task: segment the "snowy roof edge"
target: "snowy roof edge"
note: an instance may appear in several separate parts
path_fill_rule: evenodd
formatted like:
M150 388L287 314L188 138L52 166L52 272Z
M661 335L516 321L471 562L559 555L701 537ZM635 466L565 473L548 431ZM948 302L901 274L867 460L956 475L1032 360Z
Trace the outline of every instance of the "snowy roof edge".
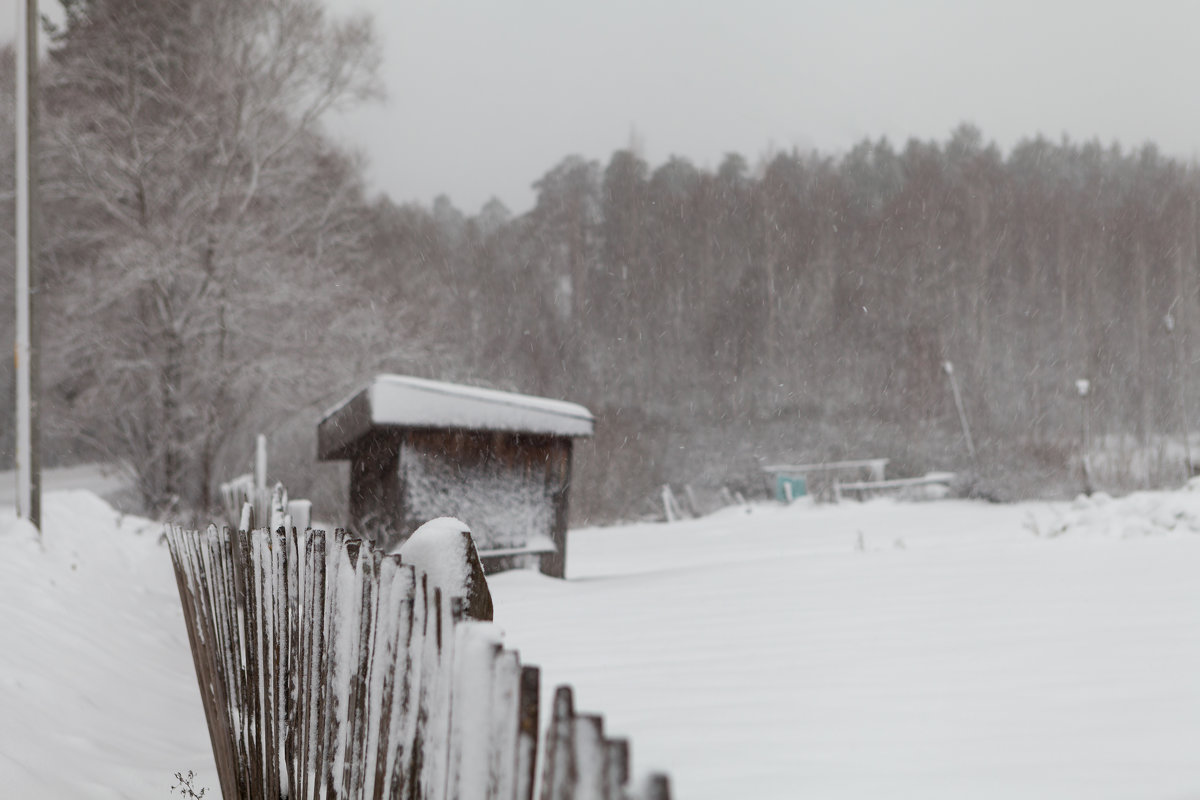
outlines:
M594 422L594 417L588 409L581 405L572 402L524 394L400 375L388 374L380 374L373 380L372 388L378 387L382 384L395 385L457 397L477 399L497 404L540 411L566 417L571 417Z
M389 426L522 432L571 437L585 437L593 435L594 417L584 406L570 402L401 375L381 374L325 413L318 423L318 457L324 460L340 457L335 454L375 426Z

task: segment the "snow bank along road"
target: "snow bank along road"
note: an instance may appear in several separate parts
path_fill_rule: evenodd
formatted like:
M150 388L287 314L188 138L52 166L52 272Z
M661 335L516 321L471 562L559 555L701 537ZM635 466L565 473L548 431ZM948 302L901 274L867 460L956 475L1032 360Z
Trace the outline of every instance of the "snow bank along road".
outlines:
M993 506L963 502L736 508L693 522L574 531L570 536L567 582L514 572L491 579L497 619L527 663L542 664L546 701L556 682L572 682L579 708L603 712L610 732L633 737L635 769L667 768L681 800L712 798L1200 798L1200 490L1080 504ZM119 516L87 491L47 495L44 550L9 511L0 511L0 797L165 798L179 769L215 791L215 774L169 560L153 523Z
M193 770L216 792L215 768L167 547L158 543L161 527L149 521L120 516L92 493L80 491L50 493L44 497L44 550L32 529L17 523L11 508L0 511L0 798L169 798L174 772Z

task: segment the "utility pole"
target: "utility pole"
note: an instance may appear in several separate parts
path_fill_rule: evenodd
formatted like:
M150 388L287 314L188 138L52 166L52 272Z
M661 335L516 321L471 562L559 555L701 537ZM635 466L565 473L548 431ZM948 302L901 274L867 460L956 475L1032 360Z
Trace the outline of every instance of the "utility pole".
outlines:
M38 126L37 62L38 58L37 33L38 17L37 0L17 0L16 77L16 327L14 355L16 372L16 428L17 513L41 531L39 434L38 415L39 380L37 364L38 351L35 340L38 281L37 259L38 245L38 188L36 147Z

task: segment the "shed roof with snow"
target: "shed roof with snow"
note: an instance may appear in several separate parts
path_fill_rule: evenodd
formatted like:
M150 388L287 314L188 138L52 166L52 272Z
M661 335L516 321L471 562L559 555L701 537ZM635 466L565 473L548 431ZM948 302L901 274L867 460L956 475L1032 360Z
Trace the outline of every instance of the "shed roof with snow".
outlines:
M318 457L322 460L350 460L349 515L353 531L388 547L402 543L420 524L439 516L453 516L468 522L485 568L499 569L536 563L544 573L560 577L564 575L568 503L573 439L593 435L594 419L589 411L576 403L397 375L378 375L362 389L325 414L318 426Z
M349 458L356 442L374 429L385 427L487 431L536 434L559 437L591 437L595 419L585 407L570 402L400 375L384 374L375 377L367 386L325 413L318 427L318 457L323 461Z

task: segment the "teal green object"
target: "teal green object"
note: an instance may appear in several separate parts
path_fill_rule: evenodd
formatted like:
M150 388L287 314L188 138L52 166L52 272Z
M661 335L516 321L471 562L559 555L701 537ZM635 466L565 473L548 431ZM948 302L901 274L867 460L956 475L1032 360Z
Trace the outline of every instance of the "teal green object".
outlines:
M778 475L776 485L776 499L780 502L787 503L803 496L807 495L807 485L805 476L794 476Z

